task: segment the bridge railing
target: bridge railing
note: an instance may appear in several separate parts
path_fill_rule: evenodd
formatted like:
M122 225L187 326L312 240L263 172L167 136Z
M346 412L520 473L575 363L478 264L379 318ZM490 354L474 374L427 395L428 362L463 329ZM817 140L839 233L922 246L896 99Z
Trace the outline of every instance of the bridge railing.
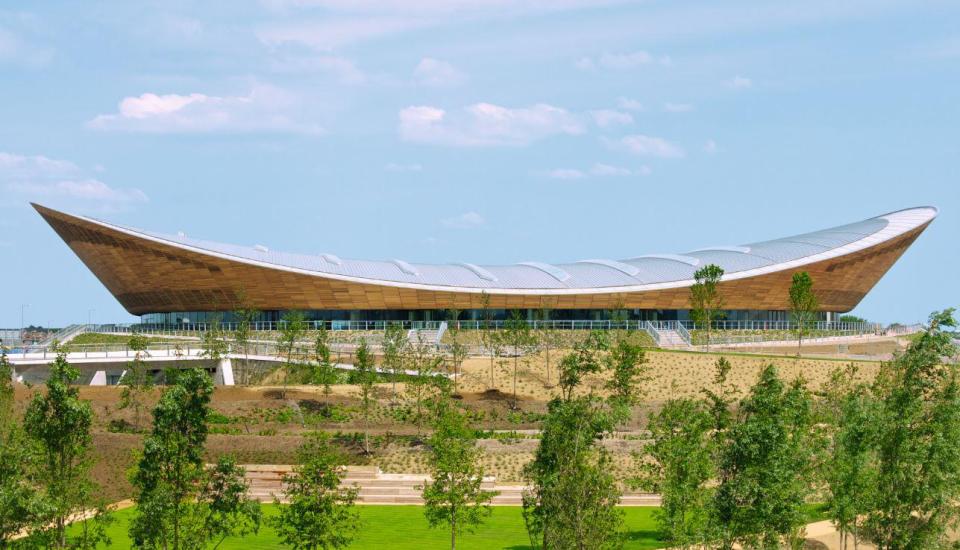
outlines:
M126 343L111 343L109 344L94 344L66 345L58 349L67 353L68 359L126 359L133 360L138 352L129 348ZM187 342L151 342L141 351L143 359L158 358L174 358L195 359L209 356L204 347L197 341ZM289 349L275 342L263 341L251 341L243 346L227 340L228 348L226 355L230 357L269 358L283 358L289 353ZM8 351L8 357L12 360L37 360L54 361L59 350L53 346L31 346ZM337 359L351 359L358 344L338 342L329 346ZM314 352L312 344L308 342L301 342L294 346L292 353L297 360L306 361L313 357ZM370 346L376 350L378 346Z
M601 320L530 320L527 325L534 330L634 330L647 332L655 341L660 339L659 330L672 330L682 333L686 339L696 342L704 329L689 321L665 320L650 321L630 320L623 321ZM751 343L794 339L795 324L785 321L717 321L712 325L711 344ZM85 326L83 331L116 334L137 332L168 339L185 339L180 344L175 341L161 343L151 342L151 349L158 345L165 349L171 349L175 346L194 347L210 325L191 324L189 329L175 329L167 325L114 324ZM334 349L349 350L362 339L377 350L381 341L381 332L394 322L381 321L317 321L308 323L308 330L316 330L322 326L335 332L353 331L358 334L348 334L338 342L334 337L331 344ZM868 334L884 334L875 324L862 323L815 322L809 324L806 338L810 339L829 336L846 336ZM258 323L251 327L257 330L250 337L250 346L258 349L256 355L276 355L275 334L270 333L281 327L282 323ZM126 351L126 342L109 344L69 345L75 352L88 354ZM480 330L487 326L492 330L504 330L504 322L499 320L488 323L478 320L459 320L459 330ZM399 322L395 323L408 329L440 330L445 321ZM27 346L13 349L13 353L24 355L40 353L44 357L55 355L49 346ZM226 340L232 340L231 333L238 327L233 323L225 323L219 327L226 332ZM911 325L898 330L902 333L914 332L919 328ZM304 340L312 340L313 336L308 334Z
M644 330L649 334L656 344L659 347L661 338L659 332L653 323L647 320L644 325Z

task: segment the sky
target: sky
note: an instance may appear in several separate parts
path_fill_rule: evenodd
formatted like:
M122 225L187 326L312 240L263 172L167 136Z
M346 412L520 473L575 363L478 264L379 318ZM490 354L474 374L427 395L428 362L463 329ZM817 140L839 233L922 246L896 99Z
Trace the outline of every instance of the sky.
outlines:
M830 227L913 206L936 205L941 215L853 312L877 322L918 322L934 310L960 305L960 186L960 3L907 0L704 1L550 0L238 0L201 2L159 2L2 2L0 19L0 327L18 328L22 309L27 325L134 321L33 210L29 201L129 226L210 240L353 258L488 264L630 257L752 242Z

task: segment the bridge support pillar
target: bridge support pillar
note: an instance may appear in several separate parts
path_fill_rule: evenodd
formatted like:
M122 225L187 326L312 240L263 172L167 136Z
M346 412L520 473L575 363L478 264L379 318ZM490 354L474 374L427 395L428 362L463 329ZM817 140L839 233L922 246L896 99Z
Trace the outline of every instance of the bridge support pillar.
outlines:
M90 382L89 386L107 386L107 379L105 370L96 370Z
M218 363L214 378L214 385L220 385L231 386L235 385L231 359L229 358L222 358Z

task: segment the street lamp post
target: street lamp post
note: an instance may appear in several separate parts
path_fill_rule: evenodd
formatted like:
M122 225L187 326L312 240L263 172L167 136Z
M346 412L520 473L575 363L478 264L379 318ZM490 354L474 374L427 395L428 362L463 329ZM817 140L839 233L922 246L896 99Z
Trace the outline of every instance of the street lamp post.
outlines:
M30 304L21 304L20 309L20 339L21 347L24 343L25 326L24 323L24 311Z

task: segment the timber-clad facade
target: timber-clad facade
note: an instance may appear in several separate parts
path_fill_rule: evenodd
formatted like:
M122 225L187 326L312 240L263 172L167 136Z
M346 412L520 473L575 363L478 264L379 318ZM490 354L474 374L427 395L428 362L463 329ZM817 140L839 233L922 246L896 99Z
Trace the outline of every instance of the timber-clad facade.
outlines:
M40 214L79 258L131 314L202 311L228 311L236 307L242 296L247 305L260 310L475 310L482 308L513 309L600 310L615 308L647 310L682 310L689 307L689 287L693 282L692 274L698 266L715 263L726 269L721 285L725 308L733 310L788 310L788 290L793 272L808 271L814 280L821 310L840 313L853 309L937 216L934 208L918 208L901 211L835 229L739 247L721 247L677 255L649 255L626 260L592 260L556 265L533 262L508 266L478 266L471 264L437 265L343 260L329 254L315 257L273 254L262 247L247 249L142 232L34 205Z

